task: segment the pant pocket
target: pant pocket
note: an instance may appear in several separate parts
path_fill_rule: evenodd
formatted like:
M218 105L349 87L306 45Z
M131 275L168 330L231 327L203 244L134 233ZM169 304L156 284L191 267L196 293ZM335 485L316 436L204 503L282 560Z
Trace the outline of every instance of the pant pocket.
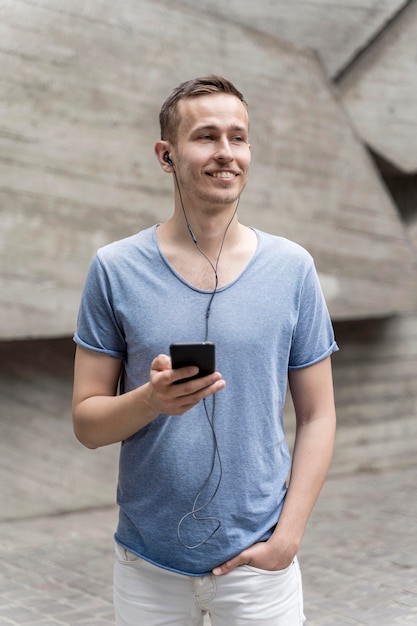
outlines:
M261 574L267 576L277 577L284 576L289 573L291 569L294 565L294 561L293 560L286 568L279 570L265 570L248 565L244 565L242 566L250 571Z
M141 564L143 560L142 558L136 555L125 548L116 542L115 545L115 558L117 562L123 565L128 565L137 566Z

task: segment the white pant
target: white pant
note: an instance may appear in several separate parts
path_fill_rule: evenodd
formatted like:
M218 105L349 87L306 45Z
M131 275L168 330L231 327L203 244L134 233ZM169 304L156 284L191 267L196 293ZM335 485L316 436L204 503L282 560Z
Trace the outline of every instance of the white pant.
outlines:
M248 566L241 566L226 575L218 577L211 575L194 577L178 574L155 566L125 550L116 544L116 555L114 571L114 603L117 626L203 626L204 616L207 612L210 616L212 626L245 626L249 624L256 626L301 626L304 621L301 576L297 559L285 570L274 572L265 571Z

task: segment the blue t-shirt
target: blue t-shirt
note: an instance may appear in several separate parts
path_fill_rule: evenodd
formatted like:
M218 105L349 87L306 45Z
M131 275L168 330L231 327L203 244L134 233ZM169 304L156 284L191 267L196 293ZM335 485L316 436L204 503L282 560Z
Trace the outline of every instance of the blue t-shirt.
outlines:
M245 269L234 281L216 291L211 308L208 339L216 344L216 367L227 383L227 387L181 416L160 415L121 445L117 498L120 509L116 540L130 551L159 566L189 575L202 575L256 542L267 539L277 523L286 493L286 480L290 466L290 457L283 427L283 408L286 394L288 370L306 367L323 359L336 350L332 326L311 256L300 246L283 238L255 230L258 240L257 251ZM206 311L212 292L198 289L187 283L175 270L160 251L154 226L135 235L101 248L91 263L82 298L75 341L83 347L122 359L124 363L123 390L128 391L148 382L151 362L160 353L169 354L170 343L205 340Z

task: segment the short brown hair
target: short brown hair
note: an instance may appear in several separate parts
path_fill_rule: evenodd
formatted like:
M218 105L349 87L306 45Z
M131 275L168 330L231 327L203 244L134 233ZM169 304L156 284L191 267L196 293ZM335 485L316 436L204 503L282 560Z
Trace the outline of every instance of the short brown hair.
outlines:
M173 143L175 141L179 124L178 103L182 99L200 96L210 94L224 93L236 96L247 108L247 105L241 92L228 80L218 75L212 75L196 78L182 83L172 91L171 95L166 99L161 108L159 116L161 135L161 139L169 141Z

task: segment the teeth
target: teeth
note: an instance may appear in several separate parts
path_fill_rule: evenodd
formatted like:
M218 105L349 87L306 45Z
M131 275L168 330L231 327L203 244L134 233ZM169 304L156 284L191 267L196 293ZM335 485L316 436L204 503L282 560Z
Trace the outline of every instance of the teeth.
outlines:
M214 177L228 179L233 178L235 175L231 172L216 172L211 175Z

